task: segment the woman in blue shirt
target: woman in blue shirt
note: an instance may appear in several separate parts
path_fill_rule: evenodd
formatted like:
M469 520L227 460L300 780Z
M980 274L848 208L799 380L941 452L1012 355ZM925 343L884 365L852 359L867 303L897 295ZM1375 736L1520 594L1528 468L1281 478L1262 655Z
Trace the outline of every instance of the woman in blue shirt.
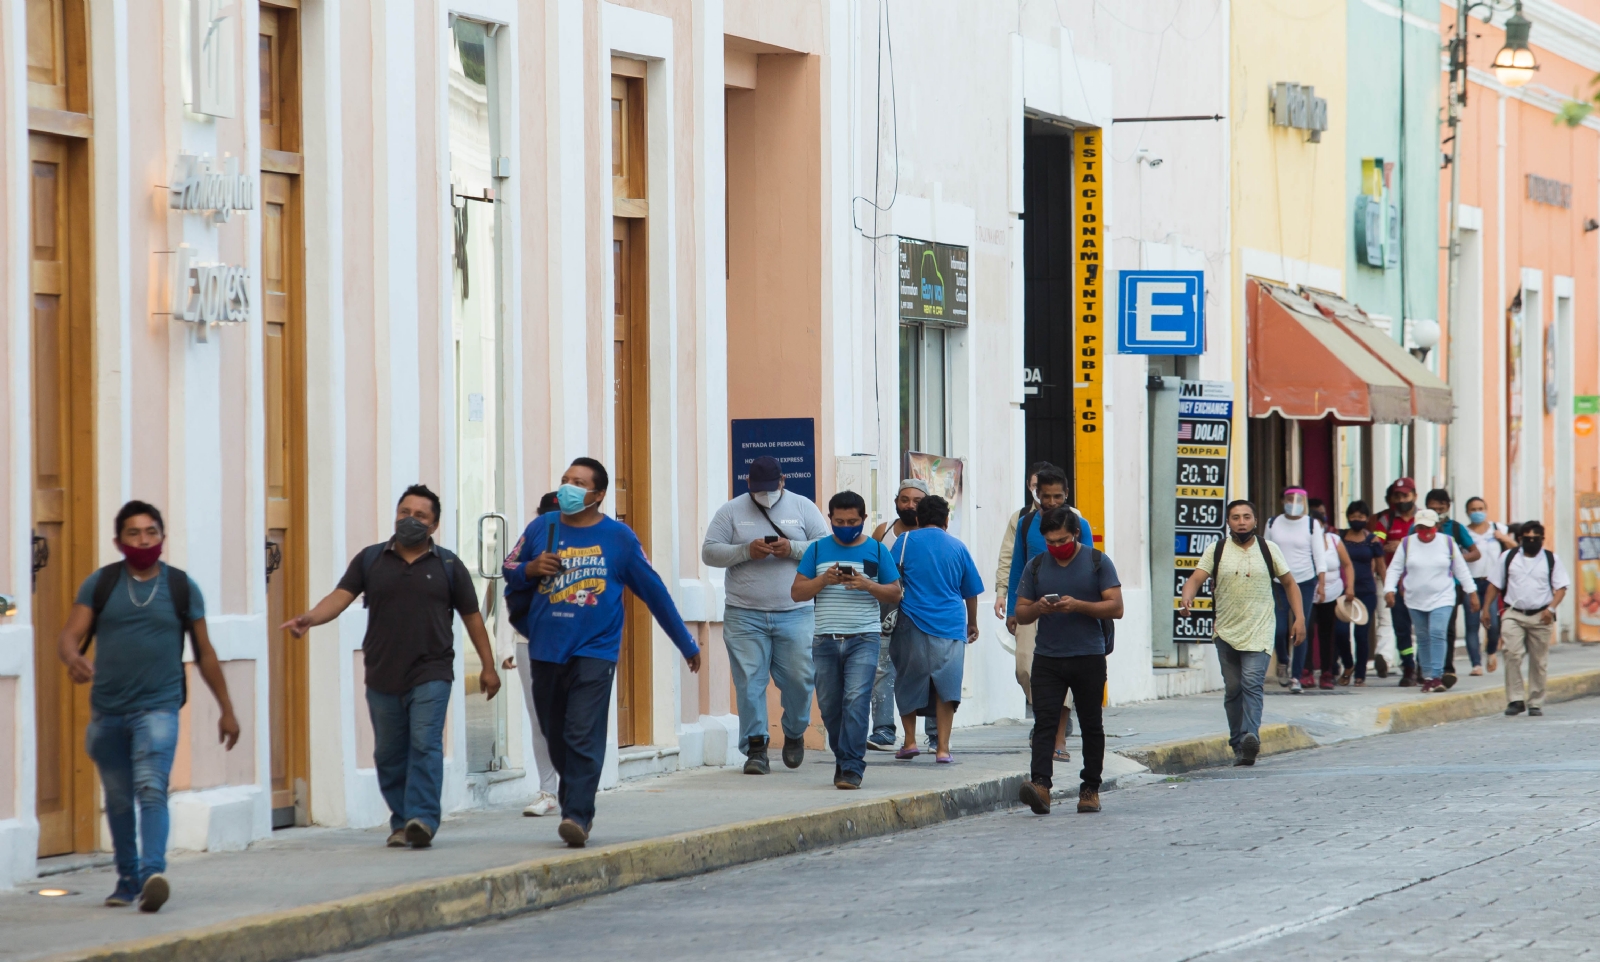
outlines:
M936 716L938 736L937 762L951 762L949 741L954 712L959 705L963 667L963 645L977 640L977 598L985 588L967 547L947 532L950 505L940 496L927 496L917 505L918 528L903 534L894 552L904 586L899 619L890 643L890 655L896 671L895 697L907 739L895 758L908 761L920 753L914 738L916 715Z
M1366 501L1356 500L1347 507L1346 517L1349 527L1342 532L1343 545L1352 563L1354 574L1354 594L1368 610L1367 624L1355 625L1339 621L1336 626L1336 633L1341 650L1347 652L1352 628L1355 640L1353 686L1364 686L1370 646L1369 642L1377 617L1377 585L1385 575L1384 543L1369 530L1370 509ZM1387 674L1387 666L1379 663L1379 678Z

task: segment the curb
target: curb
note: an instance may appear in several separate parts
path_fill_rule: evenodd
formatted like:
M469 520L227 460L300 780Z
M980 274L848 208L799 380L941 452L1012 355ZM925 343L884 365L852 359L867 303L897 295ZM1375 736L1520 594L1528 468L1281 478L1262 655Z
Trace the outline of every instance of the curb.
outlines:
M1380 733L1399 733L1455 721L1500 714L1506 706L1505 690L1501 687L1468 693L1431 695L1424 700L1387 706L1378 710L1377 720ZM1548 677L1545 697L1545 703L1563 702L1600 693L1600 669Z
M1162 743L1142 749L1132 749L1118 753L1138 762L1156 774L1172 774L1233 764L1234 754L1227 735L1216 735ZM1308 731L1297 725L1275 723L1262 726L1259 731L1261 745L1259 754L1263 756L1319 747Z

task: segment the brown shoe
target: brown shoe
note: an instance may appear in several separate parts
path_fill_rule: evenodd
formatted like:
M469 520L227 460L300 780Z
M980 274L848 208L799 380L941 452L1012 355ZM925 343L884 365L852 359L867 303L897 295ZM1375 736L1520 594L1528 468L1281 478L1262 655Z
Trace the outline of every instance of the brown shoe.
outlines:
M1036 814L1041 815L1049 815L1051 803L1050 789L1031 780L1022 782L1019 791L1019 800L1026 805Z
M1085 786L1080 789L1077 811L1081 813L1093 813L1101 811L1098 789Z
M562 820L558 826L558 835L569 847L578 848L585 847L589 834L588 830L571 818Z
M406 839L406 833L404 827L391 833L387 839L386 846L392 848L406 848L409 844Z

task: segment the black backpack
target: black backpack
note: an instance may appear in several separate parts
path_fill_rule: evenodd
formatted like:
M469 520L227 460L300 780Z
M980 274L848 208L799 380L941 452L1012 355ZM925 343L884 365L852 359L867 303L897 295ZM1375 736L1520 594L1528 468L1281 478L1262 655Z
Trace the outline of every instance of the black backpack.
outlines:
M1264 534L1257 534L1255 539L1262 554L1270 578L1275 582L1281 575L1275 568ZM1222 554L1225 544L1230 538L1225 536L1218 539L1213 548L1212 569L1212 577L1215 581L1219 573ZM1218 595L1214 589L1212 602L1213 631L1215 635Z
M365 587L372 568L391 543L386 541L371 545L364 549L359 557L361 561L363 580L362 602L364 608L369 608L369 597ZM455 553L440 545L434 543L433 548L438 554L446 572L446 585L450 586L452 579L450 565L460 563L460 559Z
M1518 548L1509 549L1504 552L1503 584L1509 589L1509 571L1511 562L1516 554L1522 549ZM1550 586L1553 594L1553 573L1555 558L1552 552L1542 547L1541 552L1545 557L1547 565L1547 582ZM1500 593L1500 600L1504 604L1504 589Z
M1104 638L1105 652L1107 656L1113 653L1115 644L1115 619L1099 619ZM1048 552L1035 555L1028 563L1026 573L1031 574L1037 579L1039 567L1047 556ZM1100 574L1101 567L1100 560L1102 552L1097 549L1091 548L1092 554L1092 567L1096 576Z
M92 601L93 620L89 629L79 646L80 655L86 654L94 639L100 617L116 587L121 581L126 562L116 562L98 569ZM170 599L181 626L178 642L179 658L181 663L185 636L192 640L193 631L192 623L188 617L190 597L189 579L185 571L161 562L161 567L166 573ZM183 682L183 704L187 703L187 669L180 672Z

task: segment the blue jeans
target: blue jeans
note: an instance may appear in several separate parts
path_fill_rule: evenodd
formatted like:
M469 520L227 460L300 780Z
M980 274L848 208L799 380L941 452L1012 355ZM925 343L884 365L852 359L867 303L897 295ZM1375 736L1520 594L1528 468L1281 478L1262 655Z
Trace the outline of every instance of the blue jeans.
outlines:
M1244 734L1249 733L1259 735L1264 699L1264 683L1270 656L1266 651L1240 651L1219 638L1215 643L1225 687L1224 706L1230 730L1229 747L1237 748Z
M1454 611L1454 603L1432 610L1409 608L1408 612L1416 634L1417 656L1421 677L1425 679L1436 679L1441 677L1444 663L1447 625Z
M98 768L104 792L106 813L114 848L118 877L141 884L146 877L165 871L170 820L167 804L168 783L178 738L179 718L178 710L156 710L115 715L94 713L86 733L86 750Z
M410 819L417 819L435 833L440 823L443 768L443 729L453 687L451 682L437 680L422 683L396 696L368 688L366 694L374 735L374 757L380 791L391 812L390 829L398 832Z
M881 645L879 632L848 635L816 635L813 640L812 655L815 671L815 689L819 711L828 735L830 749L842 771L859 775L864 773L867 735L870 723L872 695Z
M1276 607L1276 623L1275 640L1279 664L1291 664L1291 678L1299 679L1305 669L1306 659L1310 648L1311 606L1316 590L1316 578L1306 581L1298 583L1301 598L1303 619L1307 633L1301 644L1293 648L1292 657L1289 652L1289 634L1292 623L1292 610L1288 603L1286 591L1279 582L1274 581L1273 590Z
M786 738L801 739L810 723L810 708L815 678L811 647L813 638L814 611L811 605L787 611L771 612L726 606L723 635L729 656L740 722L740 748L746 746L751 738L769 736L766 691L769 678L778 687L782 712L781 726Z

